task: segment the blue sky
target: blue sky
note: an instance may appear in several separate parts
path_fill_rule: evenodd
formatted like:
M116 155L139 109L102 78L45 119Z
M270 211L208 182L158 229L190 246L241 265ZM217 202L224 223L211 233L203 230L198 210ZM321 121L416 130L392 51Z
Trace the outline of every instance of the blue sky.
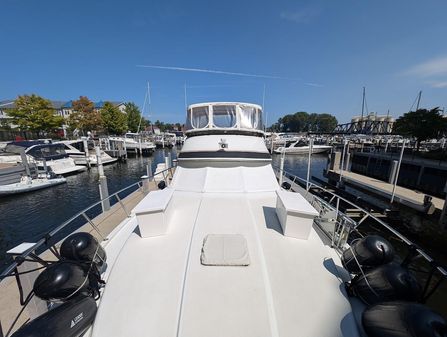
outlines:
M68 100L84 94L94 100L133 101L142 107L148 80L151 86L151 118L172 122L184 121L184 86L186 82L188 103L221 100L249 101L262 104L264 84L266 88L265 105L269 125L284 114L300 111L333 113L342 123L361 112L362 87L366 85L368 110L386 115L388 109L396 117L409 110L419 90L423 90L422 107L447 106L447 1L388 0L366 1L357 0L299 1L107 1L0 0L0 100L13 98L20 94L35 93L51 99ZM253 77L144 68L136 65L155 65L206 69L278 77L274 78Z

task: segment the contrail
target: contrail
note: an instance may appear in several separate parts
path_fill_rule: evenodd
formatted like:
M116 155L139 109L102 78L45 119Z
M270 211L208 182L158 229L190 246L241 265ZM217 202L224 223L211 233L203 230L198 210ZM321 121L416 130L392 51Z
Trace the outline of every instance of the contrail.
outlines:
M210 73L219 74L238 76L251 77L259 78L274 79L289 80L296 81L300 79L282 77L267 75L254 74L234 72L230 72L217 70L205 69L195 68L173 67L168 66L146 65L137 65L137 67L150 68L158 69L173 70L192 72Z

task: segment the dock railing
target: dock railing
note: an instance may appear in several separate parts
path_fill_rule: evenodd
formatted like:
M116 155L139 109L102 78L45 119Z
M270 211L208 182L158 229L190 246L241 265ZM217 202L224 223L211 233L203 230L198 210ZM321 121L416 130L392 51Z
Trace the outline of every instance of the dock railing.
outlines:
M397 230L367 210L340 196L334 192L312 182L297 176L285 170L282 170L283 174L282 180L283 188L288 189L303 195L319 213L319 215L314 222L318 227L327 237L331 242L331 246L340 253L348 247L348 242L354 238L363 237L362 228L367 232L371 228L378 230L380 235L387 234L397 241L401 241L404 247L398 247L403 255L401 263L407 266L411 264L418 264L418 269L413 271L419 272L422 276L424 287L423 297L420 302L425 302L439 287L444 280L447 279L447 271L445 267L439 264L428 254L420 247L402 234ZM278 179L281 171L279 167L273 166ZM346 213L342 210L349 210L349 213L355 214L355 217ZM425 263L419 262L420 258L424 259Z
M0 317L0 336L10 336L15 330L20 317L23 313L26 306L33 299L32 286L33 279L38 275L39 271L49 265L52 261L48 260L52 258L59 259L59 255L57 251L57 245L66 237L80 229L83 225L72 228L76 221L83 220L85 225L90 226L97 235L100 241L107 241L106 236L94 222L94 218L87 214L96 208L101 210L95 214L95 218L103 214L110 214L120 210L124 212L124 217L120 222L127 218L131 217L131 211L124 202L123 195L127 196L134 192L139 191L145 195L149 192L148 183L152 180L158 175L162 176L164 181L168 184L168 179L173 177L173 167L169 167L150 176L143 176L142 179L118 191L80 211L49 232L42 238L36 242L31 244L26 244L21 252L21 245L12 249L13 253L13 262L0 273L0 297L4 299L12 296L6 296L2 293L6 287L1 287L6 279L14 277L17 284L15 291L19 292L19 301L20 306L9 302L11 310L15 305L19 311L14 317ZM33 306L38 309L28 313L31 319L36 317L46 310L41 303ZM103 212L101 206L104 201L114 201L113 205L117 205L117 209L113 209ZM41 258L45 252L51 253L50 257ZM24 282L20 278L22 274L28 279ZM69 233L65 233L63 229L72 229ZM6 289L7 291L14 290L12 286ZM62 233L65 234L61 237L57 235ZM26 282L27 286L21 286ZM28 290L28 294L24 293Z

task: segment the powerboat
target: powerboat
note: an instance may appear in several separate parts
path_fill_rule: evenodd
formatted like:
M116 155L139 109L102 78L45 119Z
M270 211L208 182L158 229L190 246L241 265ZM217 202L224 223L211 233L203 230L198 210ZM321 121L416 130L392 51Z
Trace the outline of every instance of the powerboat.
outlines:
M133 133L129 132L125 134L124 138L126 149L133 152L139 151L151 153L155 150L156 146L153 142L143 139L141 135L138 133ZM110 138L113 139L113 137Z
M90 165L97 166L97 158L94 146L94 142L91 140L79 140L61 141L60 143L64 144L65 148L65 152L75 161L76 165L82 165L86 166ZM103 165L109 164L117 162L118 159L112 157L102 150L100 150L101 161ZM85 145L88 145L86 150Z
M287 175L280 175L279 179L271 164L272 159L264 143L261 106L254 104L235 102L214 102L190 105L187 112L186 133L187 137L172 178L159 183L159 190L148 192L115 229L99 243L89 232L77 231L64 239L61 244L51 246L52 261L34 259L43 266L33 284L32 293L42 311L14 333L14 337L44 334L50 330L53 336L129 336L198 337L219 336L254 337L265 336L374 337L442 335L447 329L447 324L442 317L417 301L432 292L429 286L424 294L407 267L416 256L429 262L434 273L447 273L427 255L396 231L378 220L380 225L389 230L412 249L412 255L401 264L394 262L394 249L386 239L374 235L362 236L355 226L373 215L359 208L366 216L357 222L346 216L338 205L347 201L335 195L329 201L314 194L310 188L305 190ZM47 243L69 220L35 244L22 244L10 251L20 256L0 277L20 279L18 263L26 258L30 260L35 249ZM32 299L20 297L25 306ZM100 233L96 225L88 221L96 232ZM84 210L79 215L89 219Z
M286 147L280 147L273 151L276 153L299 154L308 154L310 149L310 145L306 142L302 140L299 140L295 142ZM313 144L312 147L312 154L324 153L329 152L332 148L332 146L327 145L323 145Z
M0 163L0 196L5 196L29 192L65 183L66 179L62 177L50 176L39 174L34 167L28 168L28 172L24 165L20 164L16 164Z
M40 171L49 171L57 175L67 175L87 170L85 166L77 165L73 159L66 153L64 144L51 143L44 141L18 141L8 143L4 149L4 153L0 157L0 163L21 163L22 161L21 153L24 152L27 158L28 163L35 163Z

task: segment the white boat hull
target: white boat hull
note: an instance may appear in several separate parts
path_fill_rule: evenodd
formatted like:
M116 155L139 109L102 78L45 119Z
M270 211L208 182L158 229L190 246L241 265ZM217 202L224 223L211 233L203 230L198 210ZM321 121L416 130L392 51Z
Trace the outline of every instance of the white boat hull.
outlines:
M34 179L30 181L23 181L18 183L5 185L0 185L0 196L11 195L29 192L36 190L42 189L61 184L66 182L66 178L55 178L53 179Z
M274 152L280 154L284 152L284 153L291 154L308 154L309 152L309 146L302 146L300 147L294 147L282 148L282 147L275 150ZM325 153L329 151L332 147L331 146L319 145L314 145L312 149L312 154Z

